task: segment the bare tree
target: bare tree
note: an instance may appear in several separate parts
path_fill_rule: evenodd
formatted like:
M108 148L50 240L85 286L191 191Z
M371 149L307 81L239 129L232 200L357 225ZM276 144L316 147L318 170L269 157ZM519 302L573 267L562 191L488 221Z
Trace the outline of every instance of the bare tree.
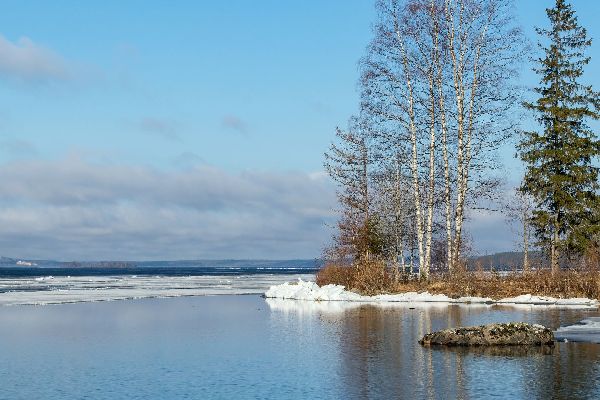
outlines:
M460 262L463 237L463 229L468 207L476 204L479 198L489 197L498 182L491 172L497 167L495 153L500 145L515 132L515 124L509 113L517 104L519 92L511 85L522 50L522 33L512 22L509 2L497 0L378 0L378 21L374 30L375 36L362 63L362 109L371 121L374 141L379 143L380 153L397 160L407 166L411 182L415 233L416 244L421 275L427 279L431 262L431 248L440 227L445 233L447 267L451 270ZM436 216L441 216L441 221L435 221Z
M505 207L506 217L509 223L518 225L518 231L520 235L523 254L523 272L530 272L530 259L529 254L531 243L532 221L533 213L535 205L531 196L521 190L515 189L514 195L509 197L510 202Z
M336 256L342 258L350 256L355 258L368 257L373 248L372 238L374 229L370 213L372 205L372 196L370 192L370 166L372 161L368 142L369 138L364 124L357 118L351 118L348 131L337 128L337 135L338 141L330 146L330 150L325 155L325 168L334 181L338 184L337 196L341 207L338 225L338 232L334 238L335 242L334 249L337 253Z
M518 103L519 93L511 82L517 73L516 66L523 53L523 38L520 29L514 26L510 1L486 0L479 1L465 0L444 0L442 8L446 51L446 57L438 59L448 61L451 87L450 97L452 101L451 109L456 156L455 165L456 187L454 210L454 236L452 240L450 268L459 262L465 211L470 195L486 196L471 189L473 184L489 188L494 187L494 180L489 179L489 172L494 169L493 158L500 144L516 132L516 120L509 115Z
M414 266L410 262L410 238L414 235L413 202L411 198L411 183L410 178L403 169L400 159L396 159L384 165L380 164L374 175L373 184L374 203L373 208L379 219L379 233L382 237L383 247L383 255L391 262L394 272L397 279L400 271L414 273ZM382 161L390 161L386 159Z

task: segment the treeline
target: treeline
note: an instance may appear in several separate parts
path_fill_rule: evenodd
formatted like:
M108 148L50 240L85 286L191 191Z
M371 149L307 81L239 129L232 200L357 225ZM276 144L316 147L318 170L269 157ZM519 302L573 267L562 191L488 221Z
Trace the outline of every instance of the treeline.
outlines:
M499 253L470 257L466 259L466 266L468 271L506 271L510 272L522 268L524 256L524 252L503 252ZM528 254L530 266L536 269L544 265L544 253L537 251L533 251Z
M524 36L513 15L511 1L502 0L378 0L374 36L360 64L360 112L350 119L347 129L337 129L337 139L325 155L325 167L338 186L340 217L332 245L326 251L326 258L359 266L379 259L396 274L413 273L427 280L433 271L454 271L464 265L466 244L464 224L471 210L498 203L501 197L502 177L497 151L508 140L519 138L518 152L526 167L526 173L519 191L521 201L510 204L511 215L522 222L526 263L529 247L538 247L549 254L552 267L558 269L560 257L575 257L594 245L598 232L598 170L594 163L600 151L600 145L586 121L598 118L599 97L591 88L578 83L588 59L583 51L592 43L578 24L572 8L562 0L557 0L554 8L547 10L551 28L537 31L547 40L541 43L544 54L537 62L540 79L536 102L523 103L524 94L517 85L518 70L523 67L527 48ZM527 112L533 112L540 123L540 131L520 132L519 122Z

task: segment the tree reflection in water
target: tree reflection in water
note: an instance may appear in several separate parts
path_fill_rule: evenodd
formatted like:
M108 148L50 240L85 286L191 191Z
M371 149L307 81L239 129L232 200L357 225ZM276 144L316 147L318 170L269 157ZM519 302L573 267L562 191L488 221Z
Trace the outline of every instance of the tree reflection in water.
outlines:
M309 302L266 299L273 313L284 312L287 316L286 323L293 324L300 318L304 325L310 321L322 329L310 329L311 334L328 334L327 340L337 350L339 387L345 398L393 398L466 399L496 396L503 398L600 398L600 344L560 343L553 347L447 348L434 347L422 348L417 341L428 332L451 327L478 325L494 322L520 321L545 325L551 328L573 323L589 316L589 310L555 309L541 307L473 306L437 304L428 303L419 305L397 304L382 305L326 302Z

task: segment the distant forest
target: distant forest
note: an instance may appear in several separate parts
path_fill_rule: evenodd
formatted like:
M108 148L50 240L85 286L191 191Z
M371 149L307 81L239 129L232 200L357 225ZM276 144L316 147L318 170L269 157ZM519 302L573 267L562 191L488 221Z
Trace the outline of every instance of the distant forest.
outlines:
M467 265L468 269L473 271L480 270L488 271L492 270L501 271L510 271L522 268L524 256L524 252L502 252L488 255L472 257L467 260ZM542 252L538 251L533 251L528 254L530 265L534 268L540 267L544 265L544 256Z

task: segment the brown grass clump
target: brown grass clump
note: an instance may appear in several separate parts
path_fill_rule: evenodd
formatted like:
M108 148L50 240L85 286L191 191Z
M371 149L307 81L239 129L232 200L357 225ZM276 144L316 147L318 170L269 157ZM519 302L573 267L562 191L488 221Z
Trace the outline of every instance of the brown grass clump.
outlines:
M442 293L454 298L466 296L488 297L496 300L507 297L512 297L525 294L562 298L585 297L595 299L600 299L600 274L595 271L587 271L567 270L558 272L553 275L549 270L539 270L527 273L513 272L505 274L489 273L464 272L451 276L447 275L435 276L428 282L419 282L420 289L435 293ZM397 288L402 291L401 287Z
M447 273L432 274L427 282L404 275L393 274L382 261L370 260L350 266L327 264L317 275L316 283L321 286L327 284L340 284L353 291L367 295L387 293L399 293L412 291L419 292L427 291L434 294L444 294L454 298L466 296L488 297L496 300L526 294L564 298L582 297L600 299L600 273L597 268L563 270L553 274L548 270L540 270L529 272L510 272L502 274L495 272L470 271L460 270L451 275Z
M341 265L333 263L329 263L316 274L316 283L320 286L331 284L343 285L348 289L366 295L372 295L393 292L396 287L395 283L384 262L374 259L365 261L352 265Z
M377 260L370 260L362 263L356 267L353 276L352 289L360 293L368 295L373 295L383 293L389 293L395 289L392 279L384 263Z
M348 289L352 288L352 284L354 280L354 273L356 269L355 267L347 265L340 265L332 263L328 263L316 273L316 283L320 286L331 284L335 284L344 286Z

